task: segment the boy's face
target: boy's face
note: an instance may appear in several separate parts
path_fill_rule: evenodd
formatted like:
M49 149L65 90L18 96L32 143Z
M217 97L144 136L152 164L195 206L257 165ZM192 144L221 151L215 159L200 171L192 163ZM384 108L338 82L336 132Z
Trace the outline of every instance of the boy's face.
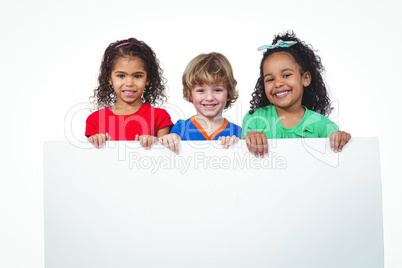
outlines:
M227 97L228 93L226 87L220 84L205 84L199 85L193 87L191 91L191 99L194 106L197 111L197 114L203 116L209 120L212 120L218 117L222 116L223 109L225 108L227 101Z

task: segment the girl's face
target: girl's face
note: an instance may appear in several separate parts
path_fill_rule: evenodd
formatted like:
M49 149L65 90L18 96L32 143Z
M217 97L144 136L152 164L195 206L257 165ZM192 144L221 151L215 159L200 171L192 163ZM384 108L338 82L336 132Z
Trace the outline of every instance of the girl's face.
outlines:
M192 88L191 93L191 99L194 106L197 111L197 114L203 116L209 120L212 120L220 116L221 118L224 107L226 106L228 93L226 87L220 84L205 84L201 85L198 85Z
M136 57L127 57L118 59L111 73L110 77L109 82L113 87L117 97L116 104L118 106L127 105L140 107L142 104L141 96L145 88L149 83L147 80L147 73L144 67L144 63L140 58Z
M263 69L265 92L270 102L277 108L289 111L296 111L301 108L302 99L304 87L307 87L311 81L311 76L309 72L301 73L301 69L299 65L289 53L283 52L278 52L269 56L265 61L263 65Z

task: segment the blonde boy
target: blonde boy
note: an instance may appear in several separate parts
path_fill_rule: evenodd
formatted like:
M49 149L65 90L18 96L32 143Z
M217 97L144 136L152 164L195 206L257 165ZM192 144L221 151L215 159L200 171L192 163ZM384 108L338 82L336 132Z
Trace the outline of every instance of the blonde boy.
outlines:
M230 122L222 116L223 111L228 108L235 102L238 97L238 93L236 89L237 82L234 78L232 68L229 62L225 56L219 53L214 52L212 53L199 55L189 62L183 74L182 80L183 88L183 98L193 104L197 114L186 120L179 120L173 127L169 134L159 138L159 142L178 154L178 141L183 140L221 140L223 147L228 147L239 140L241 136L241 127Z

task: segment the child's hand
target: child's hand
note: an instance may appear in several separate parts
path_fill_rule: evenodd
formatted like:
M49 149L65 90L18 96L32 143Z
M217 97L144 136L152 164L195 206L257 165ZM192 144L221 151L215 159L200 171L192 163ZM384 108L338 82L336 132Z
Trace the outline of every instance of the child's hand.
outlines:
M136 135L135 140L135 141L139 141L141 146L145 149L150 149L153 144L157 141L157 137L149 135L142 135L140 136Z
M96 134L89 137L87 140L97 148L99 148L105 145L106 141L108 141L112 138L111 137L108 133L104 134L100 133L101 134Z
M168 134L163 136L159 138L158 139L159 142L166 147L177 154L179 153L179 141L181 141L181 140L180 136L174 133L170 134Z
M335 152L341 152L343 148L351 138L351 136L349 133L342 131L337 131L332 133L331 134L329 139L331 149Z
M263 133L256 131L251 131L246 134L244 138L246 142L248 149L250 153L254 153L255 157L259 157L257 156L263 157L268 154L268 145L267 138L264 133Z
M221 145L225 148L227 148L233 144L239 141L240 139L234 135L232 137L228 136L224 137L226 136L220 136L218 140L222 141L221 142Z

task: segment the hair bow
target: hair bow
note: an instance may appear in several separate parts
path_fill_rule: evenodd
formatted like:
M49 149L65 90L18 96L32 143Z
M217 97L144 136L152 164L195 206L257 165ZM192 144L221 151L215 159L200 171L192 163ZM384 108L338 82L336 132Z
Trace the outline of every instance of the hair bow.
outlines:
M280 48L278 47L286 48L291 46L297 43L298 42L292 41L288 41L278 40L276 44L274 45L264 45L259 47L258 50L259 51L261 51L265 49L270 50L268 49Z

